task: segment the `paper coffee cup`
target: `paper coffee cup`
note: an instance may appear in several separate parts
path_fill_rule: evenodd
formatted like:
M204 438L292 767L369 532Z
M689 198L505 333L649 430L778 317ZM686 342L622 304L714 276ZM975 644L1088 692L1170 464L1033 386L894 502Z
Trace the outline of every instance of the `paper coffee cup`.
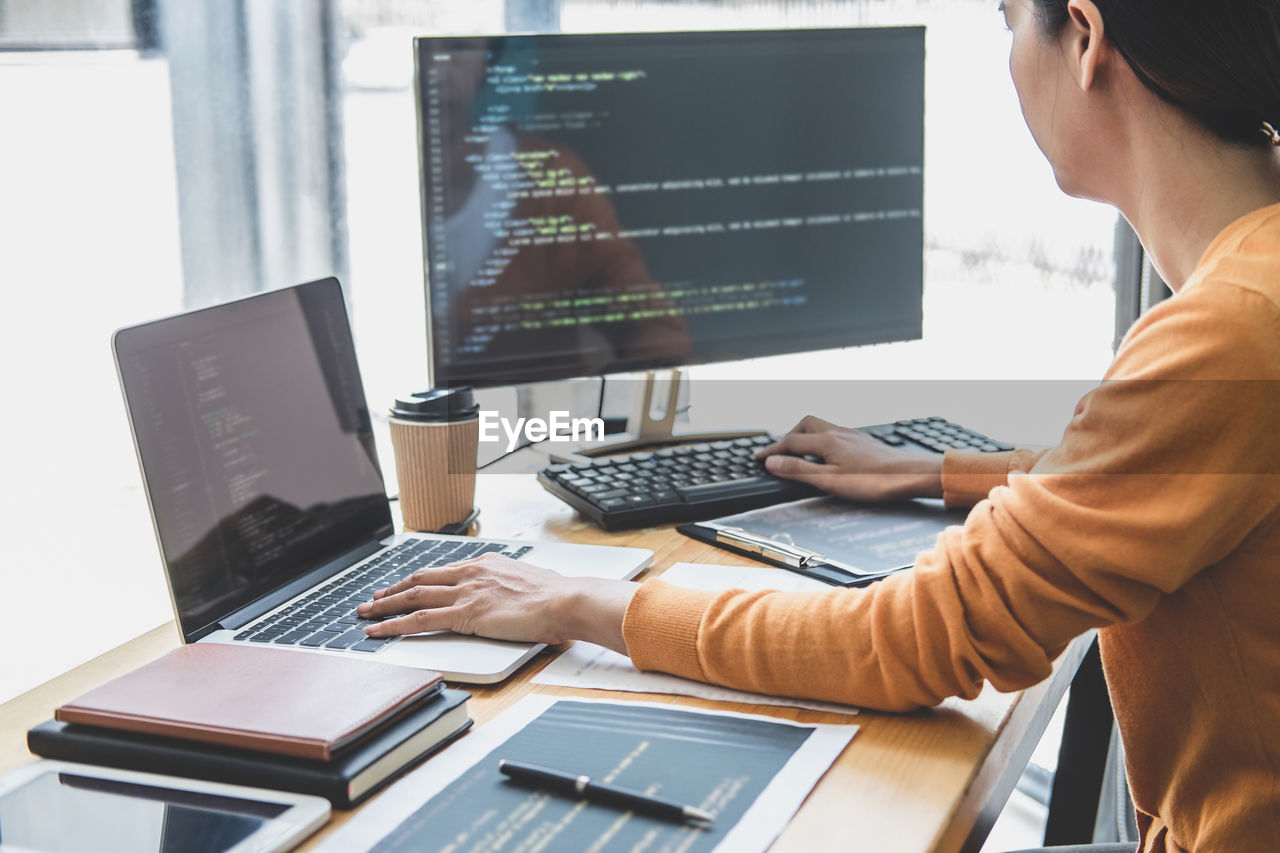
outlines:
M399 497L405 530L432 531L463 521L471 514L474 502L479 426L479 409L470 388L424 392L397 399L390 418L391 437L399 490Z

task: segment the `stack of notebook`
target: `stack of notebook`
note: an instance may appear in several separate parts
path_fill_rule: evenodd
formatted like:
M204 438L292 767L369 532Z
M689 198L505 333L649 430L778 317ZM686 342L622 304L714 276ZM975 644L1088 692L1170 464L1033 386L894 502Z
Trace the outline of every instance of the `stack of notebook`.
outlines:
M394 777L467 730L472 725L465 703L470 694L444 688L440 673L360 659L222 644L199 644L184 646L61 707L50 720L27 733L30 751L43 757L319 795L341 808L351 808Z

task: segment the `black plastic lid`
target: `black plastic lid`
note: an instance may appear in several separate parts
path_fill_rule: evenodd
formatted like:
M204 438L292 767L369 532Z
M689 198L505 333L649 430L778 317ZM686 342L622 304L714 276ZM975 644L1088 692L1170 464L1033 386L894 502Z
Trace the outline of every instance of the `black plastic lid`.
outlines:
M469 420L478 417L480 405L475 401L473 388L464 386L452 389L435 389L397 398L391 410L391 415L398 419L423 422L452 422Z

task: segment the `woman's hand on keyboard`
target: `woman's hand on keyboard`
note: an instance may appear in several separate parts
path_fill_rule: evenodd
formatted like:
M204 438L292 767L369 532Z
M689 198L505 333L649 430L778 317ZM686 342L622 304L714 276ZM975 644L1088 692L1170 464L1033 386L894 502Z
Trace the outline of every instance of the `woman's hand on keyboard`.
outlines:
M858 430L841 427L809 415L781 440L759 451L755 457L763 460L768 471L777 476L810 484L831 494L853 501L875 502L922 497L942 497L941 456L919 454L891 447Z
M572 578L497 554L490 554L441 567L420 569L401 582L374 593L374 600L357 607L359 617L384 620L364 628L370 637L386 637L443 630L504 640L553 644L581 638L626 653L621 631L623 616L637 585L632 583L591 578Z

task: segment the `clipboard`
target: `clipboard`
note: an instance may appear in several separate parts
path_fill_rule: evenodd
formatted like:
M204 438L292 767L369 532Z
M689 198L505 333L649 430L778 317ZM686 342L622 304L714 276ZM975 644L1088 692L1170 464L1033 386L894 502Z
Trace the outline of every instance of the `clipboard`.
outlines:
M723 549L839 587L862 587L911 568L918 553L932 549L943 529L963 522L968 510L947 510L941 501L921 500L881 505L856 504L831 497L818 497L747 512L711 521L678 526L679 533Z
M725 526L717 522L705 522L677 526L678 532L690 537L725 550L755 559L773 566L789 570L834 586L859 587L912 567L908 564L889 571L873 573L859 573L833 563L823 555L780 542L738 527Z

